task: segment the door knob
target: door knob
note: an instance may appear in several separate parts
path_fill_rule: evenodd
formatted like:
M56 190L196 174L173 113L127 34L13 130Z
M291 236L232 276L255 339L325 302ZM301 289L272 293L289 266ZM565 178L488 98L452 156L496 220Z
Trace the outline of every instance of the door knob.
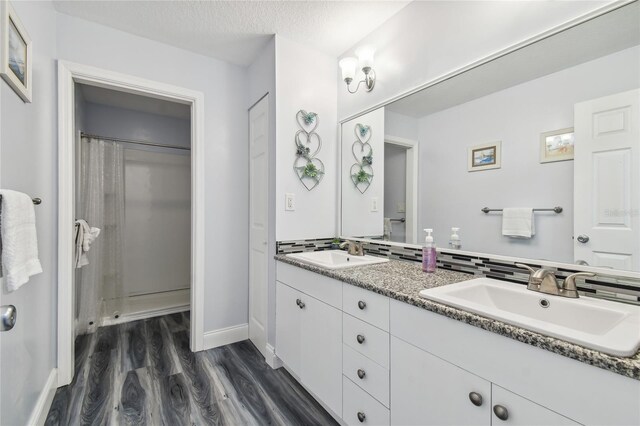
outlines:
M481 406L483 402L483 398L482 397L479 393L475 392L470 392L469 394L469 398L473 405L477 406Z
M582 234L577 237L577 241L583 244L587 243L589 240L590 239L588 235L587 235Z
M362 424L365 420L366 418L366 416L364 412L358 412L357 415L358 419Z
M361 344L365 341L365 336L360 334L358 334L357 337L357 341L360 345Z
M358 369L357 372L358 377L361 379L362 379L366 376L366 372L362 369Z
M360 310L364 310L366 307L366 302L362 301L358 301L358 306Z
M508 419L509 415L507 408L501 405L496 405L493 407L493 411L497 418L503 421L505 421Z
M17 308L13 305L4 305L0 307L0 331L8 331L12 329L15 325L17 318Z

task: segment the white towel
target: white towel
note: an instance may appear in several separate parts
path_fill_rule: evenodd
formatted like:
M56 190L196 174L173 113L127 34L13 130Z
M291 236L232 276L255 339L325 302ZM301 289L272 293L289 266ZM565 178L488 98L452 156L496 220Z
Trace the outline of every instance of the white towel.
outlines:
M75 253L75 267L80 268L85 265L89 264L87 253L90 249L93 242L100 235L100 228L90 227L85 220L76 220L75 235L76 248Z
M532 208L503 208L502 229L502 235L505 236L515 238L532 238L535 234L535 226L533 210Z
M31 276L41 273L42 269L38 256L37 236L35 222L35 214L33 202L30 196L19 192L8 190L0 190L1 201L0 226L0 235L2 239L2 272L9 292L14 291L27 282Z
M390 218L384 218L383 227L383 235L386 239L390 239L392 232L392 223Z

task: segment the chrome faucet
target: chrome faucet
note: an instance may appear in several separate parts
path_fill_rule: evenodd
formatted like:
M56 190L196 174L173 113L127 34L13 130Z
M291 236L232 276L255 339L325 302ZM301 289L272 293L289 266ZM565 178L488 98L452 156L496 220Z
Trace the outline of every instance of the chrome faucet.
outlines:
M342 243L341 243L339 247L342 248L348 247L347 250L348 254L356 256L364 256L364 250L363 243L354 242L352 241L347 240Z
M579 298L576 282L576 278L581 277L592 277L596 274L585 272L578 272L570 275L562 281L558 280L554 272L543 268L536 270L525 264L515 263L516 266L526 269L530 272L530 276L527 288L530 290L546 294L572 298Z

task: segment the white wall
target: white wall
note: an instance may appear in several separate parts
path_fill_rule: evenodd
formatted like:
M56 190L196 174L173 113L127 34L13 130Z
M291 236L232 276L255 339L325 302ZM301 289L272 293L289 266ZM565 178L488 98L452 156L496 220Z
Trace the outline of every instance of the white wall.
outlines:
M419 132L419 124L417 118L408 116L389 110L389 108L385 107L385 136L390 136L413 140L418 140Z
M609 1L572 1L568 2L540 1L511 2L489 1L414 1L340 56L352 56L357 47L367 44L376 47L375 68L377 79L374 90L370 93L360 90L356 95L348 93L344 84L338 85L338 118L343 119L435 79L450 72L598 8ZM334 73L339 73L336 61Z
M278 94L276 101L276 138L277 142L276 155L276 239L282 240L335 237L337 216L336 209L337 145L336 85L337 81L335 72L336 62L335 58L311 49L307 46L296 43L280 36L276 36L276 83ZM322 149L317 156L325 165L325 176L318 186L311 191L307 190L299 180L293 169L293 163L296 158L294 136L299 129L296 119L296 113L302 109L319 114L319 125L316 131L322 139ZM285 193L294 193L296 198L296 211L285 211Z
M142 112L87 102L85 102L85 121L82 126L75 126L88 133L101 136L148 141L156 143L174 145L186 147L190 147L190 120L186 119Z
M268 233L268 278L267 301L267 343L275 347L275 327L276 321L275 312L276 288L275 284L276 276L276 262L274 258L276 251L276 154L276 40L274 36L262 50L258 56L248 68L249 95L247 104L247 108L251 107L266 94L269 93L269 176L268 219L269 228Z
M370 237L381 237L383 233L384 191L385 174L384 159L384 139L385 133L384 108L380 108L342 124L341 128L342 136L341 172L342 204L342 226L341 235L345 236ZM355 149L358 159L353 154L353 145L356 140L355 129L357 123L370 126L371 137L368 142L372 149L373 161L372 166L374 175L368 188L363 194L357 189L351 178L352 166L357 172L358 168L353 166L361 159L359 145ZM372 198L377 198L378 210L372 211Z
M573 108L575 103L640 87L640 47L635 47L522 84L428 116L420 120L421 161L420 196L421 215L418 228L434 228L435 241L441 247L447 245L451 227L461 227L462 249L529 258L542 258L573 263L573 161L539 164L539 138L541 133L573 126ZM501 214L486 215L479 210L486 205L491 208L514 207L551 207L561 205L564 209L562 214L536 213L536 236L530 240L516 240L501 236ZM500 169L473 172L467 172L467 147L497 140L502 141L502 165Z
M18 190L43 200L42 204L35 207L39 255L43 271L13 293L7 293L3 284L1 291L0 304L14 304L18 311L17 323L13 330L0 333L0 425L26 425L49 375L56 364L56 325L57 241L56 237L57 223L57 141L55 44L56 14L50 2L12 2L16 11L33 41L33 103L24 103L4 81L0 81L0 181L2 188Z
M203 92L205 97L205 209L206 213L205 260L205 311L204 330L209 331L247 323L248 275L247 271L248 209L248 185L247 106L246 69L76 18L58 13L57 40L58 58L172 84ZM228 185L231 179L235 185Z

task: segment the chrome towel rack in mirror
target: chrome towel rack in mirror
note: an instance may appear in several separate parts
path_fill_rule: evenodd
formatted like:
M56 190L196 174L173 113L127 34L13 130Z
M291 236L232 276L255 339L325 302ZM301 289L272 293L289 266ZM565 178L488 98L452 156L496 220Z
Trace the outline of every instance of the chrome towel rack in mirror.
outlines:
M557 214L561 213L563 211L563 207L557 206L553 208L534 208L533 211L548 211L553 212ZM501 212L504 210L502 209L490 209L487 207L485 207L480 210L486 214L490 212Z
M35 205L40 205L42 203L42 199L38 197L34 197L36 198L32 198L32 203ZM2 197L0 194L0 199L1 201Z

